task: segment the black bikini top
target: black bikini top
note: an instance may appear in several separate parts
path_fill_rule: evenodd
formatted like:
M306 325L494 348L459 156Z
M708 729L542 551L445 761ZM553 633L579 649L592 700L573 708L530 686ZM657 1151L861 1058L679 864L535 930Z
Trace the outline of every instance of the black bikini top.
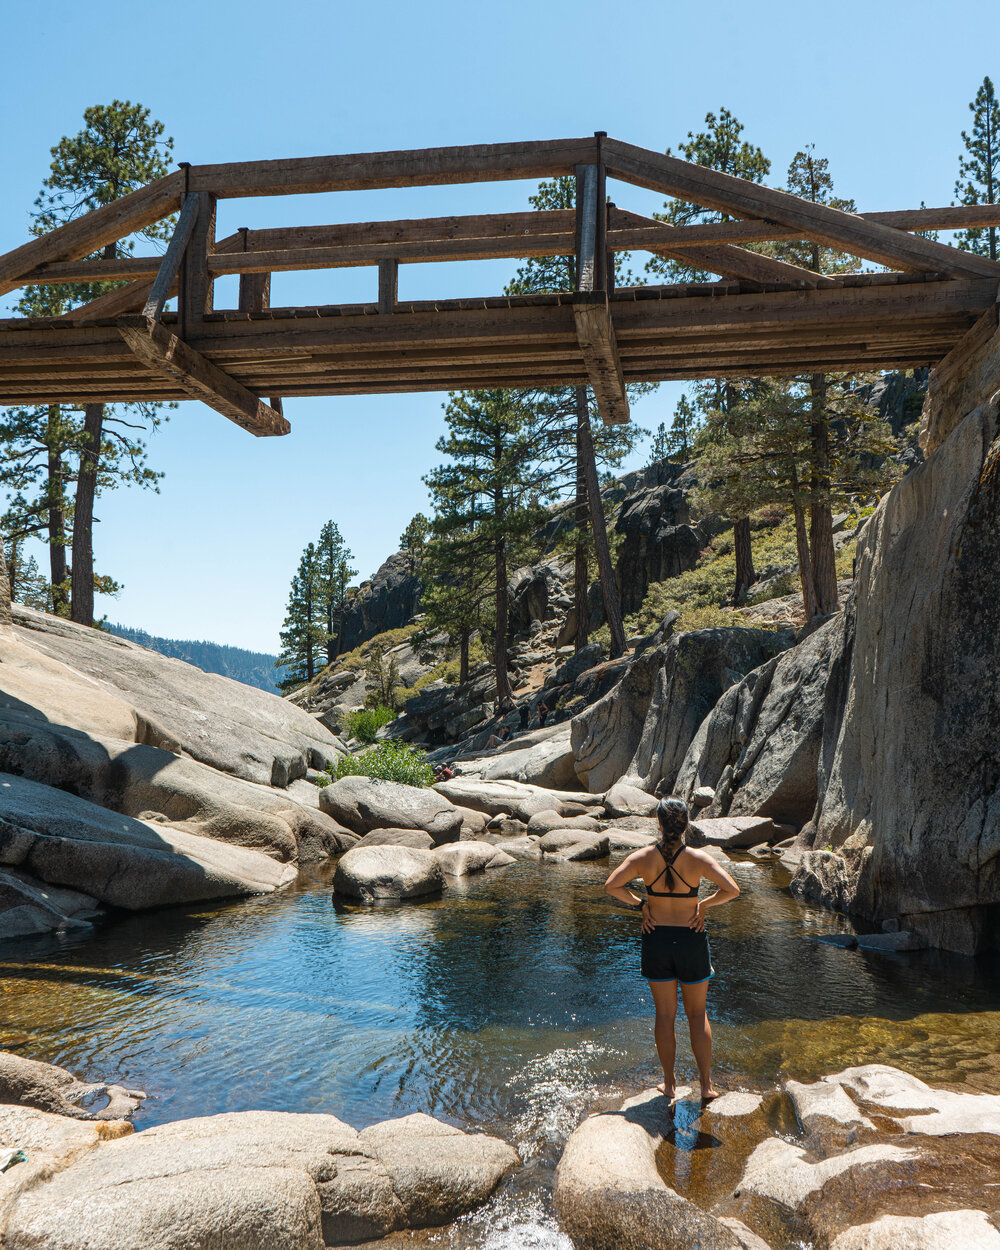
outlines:
M658 897L694 898L698 896L699 884L691 885L672 867L683 848L683 844L675 851L670 860L665 862L665 867L657 876L652 884L647 887L647 894ZM664 874L669 872L689 888L685 891L671 891L655 890L653 887Z

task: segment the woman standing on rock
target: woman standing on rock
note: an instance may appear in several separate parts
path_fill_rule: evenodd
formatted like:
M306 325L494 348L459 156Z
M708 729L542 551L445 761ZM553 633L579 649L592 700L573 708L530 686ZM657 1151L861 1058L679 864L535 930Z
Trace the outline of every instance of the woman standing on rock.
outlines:
M674 1063L676 1046L674 1027L677 1007L677 986L679 981L694 1055L699 1071L703 1101L718 1096L711 1079L712 1034L706 1006L709 979L714 975L705 925L706 909L735 899L741 891L733 879L707 852L685 846L684 840L689 824L688 806L678 798L661 798L656 809L661 836L659 842L630 854L608 878L604 891L642 914L641 939L641 975L648 980L655 1004L655 1042L665 1079L658 1087L670 1101L675 1097ZM698 890L703 877L719 887L716 892L699 901ZM627 886L639 876L647 887L648 900L644 901Z

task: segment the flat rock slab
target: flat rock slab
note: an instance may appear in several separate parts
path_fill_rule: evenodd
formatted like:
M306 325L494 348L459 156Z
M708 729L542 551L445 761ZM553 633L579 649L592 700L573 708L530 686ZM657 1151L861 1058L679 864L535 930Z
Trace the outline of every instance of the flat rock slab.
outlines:
M927 944L921 937L908 931L901 931L893 933L879 933L859 935L856 943L860 949L893 953L906 952L921 950L926 948Z
M581 860L603 858L609 854L609 840L606 834L586 832L571 828L553 830L539 839L539 847L544 854L556 854L563 858L571 860Z
M751 1193L769 1199L793 1212L802 1208L808 1199L820 1193L828 1181L852 1169L866 1169L878 1175L885 1164L910 1162L919 1158L919 1152L883 1144L863 1146L811 1163L805 1150L780 1138L772 1137L759 1144L746 1162L738 1192Z
M691 822L690 844L700 846L716 846L726 849L741 849L776 840L778 834L770 817L721 817L709 819L697 819Z
M824 1083L842 1086L861 1102L877 1107L884 1113L907 1113L899 1121L905 1133L932 1136L947 1136L959 1134L1000 1134L1000 1095L963 1093L931 1087L912 1075L886 1065L863 1065L822 1079Z
M596 819L585 814L565 815L555 809L538 813L530 818L527 825L527 831L529 835L541 836L553 830L576 829L586 832L598 833L602 831L601 823Z
M539 840L524 836L500 840L495 843L496 849L504 852L516 858L539 859L543 855L539 845Z
M763 1102L763 1094L746 1091L732 1091L721 1095L707 1104L703 1114L728 1118L733 1117L740 1117L752 1114L760 1108Z
M358 776L346 776L320 791L320 808L353 833L364 835L377 828L416 829L429 833L435 844L459 840L463 819L460 809L432 788L422 788Z
M365 903L384 901L398 902L440 893L444 885L444 873L434 851L394 845L354 847L338 861L333 883L334 893L356 898Z
M938 1212L923 1216L886 1215L871 1223L845 1230L832 1241L830 1250L1000 1250L1000 1232L984 1211L974 1210L952 1210Z
M526 823L537 813L549 810L560 810L563 803L579 804L590 810L603 808L602 795L576 791L556 790L510 780L479 780L475 778L457 777L449 781L436 783L433 789L456 805L484 812L489 816L509 816Z

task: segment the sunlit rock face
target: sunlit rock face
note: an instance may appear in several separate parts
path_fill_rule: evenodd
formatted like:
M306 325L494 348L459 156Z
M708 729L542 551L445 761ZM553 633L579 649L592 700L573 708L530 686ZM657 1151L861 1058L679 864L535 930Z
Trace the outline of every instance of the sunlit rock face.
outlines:
M824 900L877 920L894 919L934 945L969 954L998 947L1000 907L1000 628L1000 344L999 333L972 364L981 389L958 386L927 417L929 460L902 480L882 502L859 541L855 584L833 640L819 771L820 795L815 846L831 848L843 857L845 870L837 875L839 899Z

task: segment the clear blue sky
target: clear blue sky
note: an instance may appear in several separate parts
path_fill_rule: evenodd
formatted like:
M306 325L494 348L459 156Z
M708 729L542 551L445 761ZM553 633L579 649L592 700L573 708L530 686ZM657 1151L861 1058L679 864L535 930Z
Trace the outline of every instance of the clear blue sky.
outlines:
M831 6L785 2L678 4L670 0L509 0L501 5L446 2L359 4L313 0L178 0L166 7L95 0L4 0L5 45L0 252L25 241L30 206L47 171L50 146L81 127L84 107L118 98L145 103L175 139L175 157L196 163L607 133L654 149L674 146L712 110L730 107L773 161L772 181L779 183L795 150L810 142L829 159L838 190L869 211L950 203L967 106L985 73L1000 79L1000 6L988 0L958 4L845 0ZM421 477L435 462L444 395L289 400L290 437L256 440L201 404L185 402L151 444L151 461L167 473L159 496L131 490L98 501L97 567L125 584L119 600L102 600L97 611L152 632L275 650L288 586L302 549L329 517L338 521L363 577L375 570L413 514L426 506ZM530 185L502 184L222 202L219 234L241 226L285 225L525 208ZM401 298L497 294L513 270L507 262L402 268ZM274 302L335 302L374 298L375 271L361 269L275 278ZM668 418L680 388L671 385L636 405L636 418L648 427ZM615 188L616 202L648 212L657 202L637 189ZM236 293L219 283L217 307Z

